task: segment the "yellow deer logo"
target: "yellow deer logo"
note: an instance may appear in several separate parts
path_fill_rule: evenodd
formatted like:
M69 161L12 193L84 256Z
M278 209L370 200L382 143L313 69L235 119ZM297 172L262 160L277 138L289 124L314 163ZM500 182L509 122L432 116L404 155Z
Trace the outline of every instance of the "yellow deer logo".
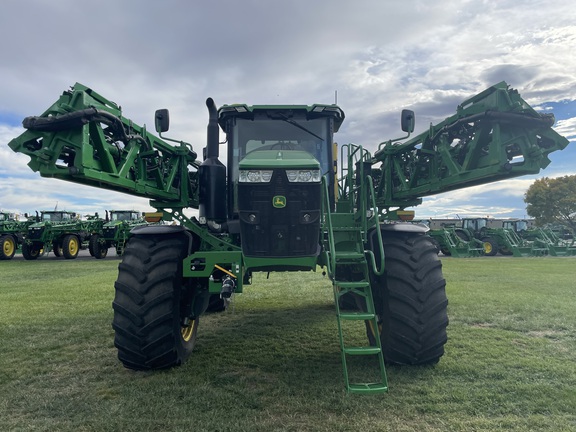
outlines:
M286 197L282 196L278 195L280 196L274 196L273 199L273 207L278 208L282 208L286 207Z

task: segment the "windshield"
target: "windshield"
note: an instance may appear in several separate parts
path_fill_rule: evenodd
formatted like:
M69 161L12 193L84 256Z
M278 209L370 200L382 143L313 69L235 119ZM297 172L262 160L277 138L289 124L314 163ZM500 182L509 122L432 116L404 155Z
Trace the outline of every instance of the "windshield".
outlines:
M468 220L464 220L463 227L464 228L468 229L479 230L487 226L487 221L484 219L466 219Z
M111 220L114 221L123 221L138 220L140 215L136 212L112 212L111 216Z
M55 213L42 213L42 220L45 221L57 222L69 220L71 219L71 215L68 213L64 213L59 212Z
M329 158L328 123L327 119L321 118L312 120L297 120L291 119L287 121L275 119L261 119L254 121L243 119L237 119L232 134L231 140L233 144L232 153L231 173L234 183L238 178L238 163L251 152L266 150L305 150L320 162L322 174L326 174L330 169L331 164Z

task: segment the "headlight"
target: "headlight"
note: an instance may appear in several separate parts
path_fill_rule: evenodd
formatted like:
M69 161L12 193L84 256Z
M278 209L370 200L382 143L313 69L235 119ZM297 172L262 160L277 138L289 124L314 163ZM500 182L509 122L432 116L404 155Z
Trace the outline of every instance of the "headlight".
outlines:
M287 177L289 182L300 182L304 183L315 182L320 182L321 180L320 170L286 170Z
M239 182L244 183L270 183L272 176L272 170L240 170L239 175Z

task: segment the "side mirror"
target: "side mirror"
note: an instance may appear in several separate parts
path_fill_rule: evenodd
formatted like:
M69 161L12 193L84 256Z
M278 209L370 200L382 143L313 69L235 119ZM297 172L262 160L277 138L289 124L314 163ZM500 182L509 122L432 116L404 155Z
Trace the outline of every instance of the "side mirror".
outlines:
M401 115L401 127L402 131L406 132L411 133L414 131L415 121L415 115L413 111L411 110L403 109Z
M158 133L160 133L168 131L169 127L169 111L166 109L160 109L155 112L155 128Z

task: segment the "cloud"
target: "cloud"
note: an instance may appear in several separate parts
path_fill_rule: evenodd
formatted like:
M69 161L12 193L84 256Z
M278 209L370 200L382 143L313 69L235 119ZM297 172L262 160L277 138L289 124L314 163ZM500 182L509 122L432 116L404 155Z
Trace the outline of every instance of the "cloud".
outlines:
M459 0L384 2L379 0L315 2L297 0L290 2L248 0L244 1L192 2L181 0L142 2L101 0L97 6L74 0L30 0L4 3L0 17L0 40L3 40L0 91L0 185L4 191L9 178L18 193L0 195L3 204L16 208L28 208L24 197L35 196L38 182L59 182L40 178L26 167L27 158L15 154L5 146L10 139L20 133L18 118L42 113L70 86L79 81L121 105L125 116L152 129L154 109L170 108L172 126L167 136L189 141L200 155L205 142L207 116L204 100L211 95L219 105L230 103L265 104L333 103L337 91L338 102L346 112L346 120L336 138L340 144L354 142L374 151L379 143L401 135L398 116L402 107L416 110L417 133L453 114L459 102L504 79L533 106L576 101L576 58L573 54L576 41L573 1L559 0L552 5L542 0L528 0L520 5L514 0L485 1ZM55 191L66 191L66 200L75 205L75 190L103 205L109 200L120 204L129 198L93 189L76 189L63 182L44 190L47 205L55 200ZM543 175L570 171L576 160L574 143L559 156L552 155L552 163ZM575 140L576 117L573 113L557 122L557 130ZM457 208L479 190L472 189L445 205ZM492 191L496 198L511 191L503 187ZM503 205L493 211L504 211L512 205ZM421 209L431 208L427 198Z
M570 141L576 141L576 116L568 119L558 121L554 129L560 134L566 137Z

